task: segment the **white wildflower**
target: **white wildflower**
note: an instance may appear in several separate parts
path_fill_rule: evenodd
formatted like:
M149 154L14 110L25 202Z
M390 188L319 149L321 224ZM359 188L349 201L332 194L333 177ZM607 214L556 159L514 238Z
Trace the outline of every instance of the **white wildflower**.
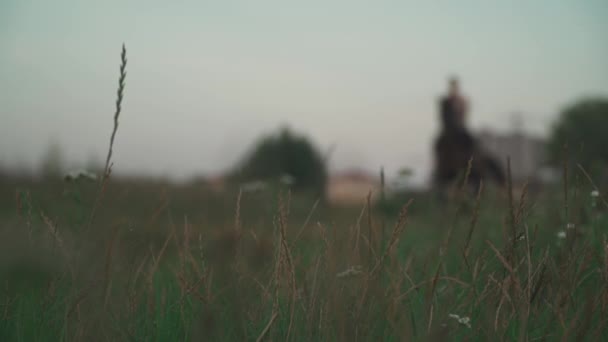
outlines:
M575 224L573 223L568 223L566 227L568 229L573 229L575 228Z
M557 237L560 239L565 239L567 234L566 233L565 231L560 231L557 233Z
M471 320L470 318L465 316L461 317L459 315L455 314L449 314L449 318L453 318L458 321L458 323L466 326L469 328L471 328Z
M285 185L293 185L295 182L295 178L289 174L284 174L279 178L279 182Z
M356 276L362 274L363 272L361 268L361 266L357 265L356 266L352 266L347 269L346 270L341 272L336 275L337 278L343 278L352 276Z
M261 181L253 181L246 183L241 186L241 190L244 192L257 192L265 189L266 187L266 183Z
M64 177L66 181L72 181L84 179L94 181L98 179L98 175L90 171L86 170L75 170L68 172Z
M592 200L591 201L591 205L593 208L597 207L597 200L599 196L599 192L598 190L595 190L591 191L591 196Z

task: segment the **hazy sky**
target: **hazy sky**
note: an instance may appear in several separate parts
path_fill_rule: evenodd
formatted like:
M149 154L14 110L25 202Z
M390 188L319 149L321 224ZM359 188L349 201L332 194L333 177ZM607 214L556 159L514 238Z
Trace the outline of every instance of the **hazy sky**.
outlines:
M59 141L71 163L83 163L92 157L104 160L112 123L121 43L126 42L129 62L124 107L115 148L115 172L135 172L182 177L198 173L216 173L232 165L261 133L272 131L284 123L311 137L323 151L336 143L331 169L358 167L374 170L385 164L390 175L403 165L418 169L418 178L423 180L432 160L430 143L437 132L436 98L444 91L447 75L458 74L472 103L471 126L504 130L510 127L510 112L523 111L527 129L541 135L563 106L585 95L608 95L608 1L558 1L416 1L268 1L57 1L0 0L0 160L3 164L36 166L51 140Z

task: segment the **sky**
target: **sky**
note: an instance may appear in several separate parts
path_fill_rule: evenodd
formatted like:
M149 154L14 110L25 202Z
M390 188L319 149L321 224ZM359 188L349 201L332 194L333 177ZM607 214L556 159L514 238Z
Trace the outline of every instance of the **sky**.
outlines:
M70 165L82 165L91 160L104 161L112 126L121 44L126 43L128 58L125 97L113 155L115 173L152 175L183 179L200 174L215 175L233 166L262 134L271 133L284 124L312 139L321 152L335 146L329 166L332 171L355 168L376 172L383 165L389 176L404 166L415 170L415 180L424 182L432 165L431 143L438 132L437 102L450 75L458 75L471 104L470 125L473 129L489 128L507 132L512 127L512 113L522 113L527 131L543 137L563 107L586 96L608 96L608 2L604 0L472 1L233 1L87 1L1 0L0 11L0 164L6 167L37 167L52 141L60 145Z

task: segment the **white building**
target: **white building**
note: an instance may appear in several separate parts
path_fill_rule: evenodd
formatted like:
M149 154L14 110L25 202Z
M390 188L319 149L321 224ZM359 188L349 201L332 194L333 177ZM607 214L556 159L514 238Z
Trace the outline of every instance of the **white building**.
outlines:
M510 157L512 178L514 182L523 182L529 180L535 180L545 165L546 159L546 144L544 140L538 137L534 137L526 134L521 131L516 131L511 133L501 134L490 131L486 129L481 131L477 136L481 148L485 150L498 159L504 170L506 170L507 162L507 157Z

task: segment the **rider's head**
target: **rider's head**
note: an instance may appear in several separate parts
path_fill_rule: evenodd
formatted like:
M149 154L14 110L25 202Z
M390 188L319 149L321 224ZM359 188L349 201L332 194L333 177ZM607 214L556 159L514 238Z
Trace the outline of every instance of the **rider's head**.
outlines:
M455 76L451 76L453 77L450 77L448 82L449 84L449 94L452 95L458 95L459 93L459 81L457 77Z

